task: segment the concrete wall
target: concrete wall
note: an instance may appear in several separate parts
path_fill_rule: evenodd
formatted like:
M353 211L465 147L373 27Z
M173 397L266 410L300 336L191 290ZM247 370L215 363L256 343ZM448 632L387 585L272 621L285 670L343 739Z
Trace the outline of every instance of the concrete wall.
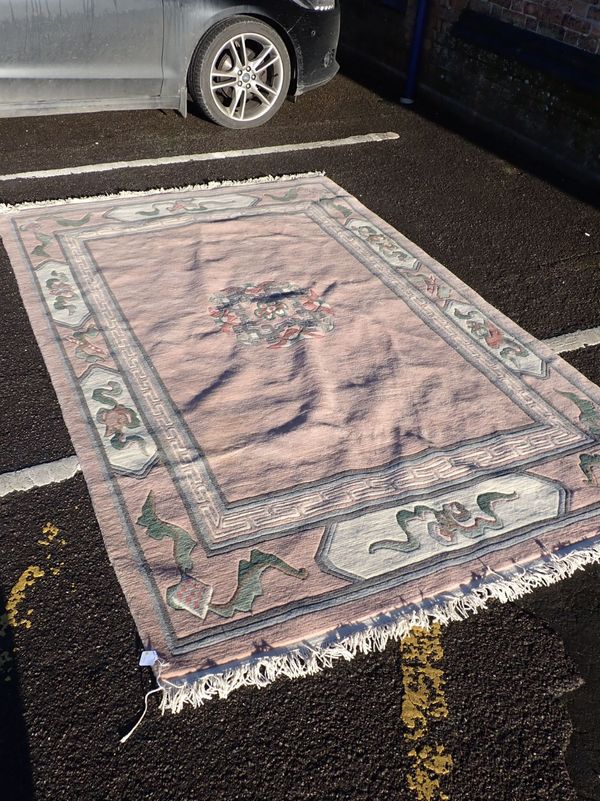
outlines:
M457 34L457 26L466 11L494 18L523 30L535 33L534 44L546 38L562 43L562 53L597 64L600 35L600 0L430 0L430 10L421 65L419 90L464 116L480 120L540 151L569 171L600 179L600 97L588 88L524 62L510 53L493 52L495 48L468 40ZM380 72L399 73L405 72L417 0L342 0L342 60L356 62L362 59Z

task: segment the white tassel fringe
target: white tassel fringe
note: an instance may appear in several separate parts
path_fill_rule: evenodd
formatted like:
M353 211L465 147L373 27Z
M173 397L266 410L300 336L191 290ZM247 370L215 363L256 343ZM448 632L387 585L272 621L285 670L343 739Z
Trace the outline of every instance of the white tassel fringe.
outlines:
M538 587L549 586L572 575L576 571L591 563L600 562L600 542L579 549L575 547L563 555L553 554L518 568L509 574L492 573L496 578L486 578L478 585L461 594L452 594L432 599L425 607L385 614L356 626L359 630L334 642L319 644L305 644L281 655L267 656L243 663L217 674L194 676L174 682L159 678L158 685L162 691L161 712L170 711L178 714L187 703L196 708L213 697L226 698L232 691L245 686L264 687L281 677L300 678L318 673L332 666L336 659L351 660L358 654L384 650L390 640L400 640L408 636L414 627L429 628L432 623L447 624L452 621L461 621L485 608L492 598L504 603L515 601Z
M326 175L322 170L302 173L275 176L269 175L243 180L233 180L211 181L204 184L200 184L166 188L160 187L147 190L123 191L94 196L74 197L40 201L30 201L19 203L13 205L0 203L0 214L6 214L18 211L40 207L74 205L89 202L128 198L140 197L177 192L202 191L236 186L293 181L297 179L321 176Z

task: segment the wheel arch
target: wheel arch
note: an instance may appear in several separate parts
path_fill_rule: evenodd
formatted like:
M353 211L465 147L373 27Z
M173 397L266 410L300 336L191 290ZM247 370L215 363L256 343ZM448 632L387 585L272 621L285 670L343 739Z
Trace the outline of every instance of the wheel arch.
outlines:
M210 19L202 24L194 24L195 15L193 8L188 10L185 23L185 60L184 69L185 84L187 87L190 68L194 54L205 38L217 24L229 19L234 20L242 17L253 18L270 26L280 36L286 47L290 59L291 71L291 78L288 96L296 93L298 82L298 70L300 62L300 56L297 48L287 30L281 23L271 17L261 9L256 8L248 10L248 6L230 7L212 15Z
M290 60L291 70L291 75L290 86L288 90L288 96L295 94L298 80L299 53L288 32L280 23L267 16L258 14L248 14L245 16L251 16L271 26L279 35L286 46Z

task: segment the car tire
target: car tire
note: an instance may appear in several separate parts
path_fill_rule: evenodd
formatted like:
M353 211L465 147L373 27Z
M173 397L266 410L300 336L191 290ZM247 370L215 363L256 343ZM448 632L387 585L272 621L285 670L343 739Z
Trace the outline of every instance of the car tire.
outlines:
M188 87L193 100L210 120L222 126L233 129L252 128L263 124L275 115L287 96L291 79L291 67L290 58L286 45L276 31L264 22L251 17L239 16L219 23L210 30L198 45L191 62L188 77Z

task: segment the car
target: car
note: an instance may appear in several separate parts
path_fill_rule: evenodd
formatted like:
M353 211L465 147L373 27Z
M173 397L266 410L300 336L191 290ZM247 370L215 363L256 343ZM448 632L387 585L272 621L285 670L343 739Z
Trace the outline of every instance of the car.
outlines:
M226 0L43 0L0 0L0 117L146 108L175 109L187 115L188 94L210 120L228 128L250 128L264 123L276 113L288 95L294 97L329 81L337 73L336 51L340 26L339 0L263 0L242 4Z

